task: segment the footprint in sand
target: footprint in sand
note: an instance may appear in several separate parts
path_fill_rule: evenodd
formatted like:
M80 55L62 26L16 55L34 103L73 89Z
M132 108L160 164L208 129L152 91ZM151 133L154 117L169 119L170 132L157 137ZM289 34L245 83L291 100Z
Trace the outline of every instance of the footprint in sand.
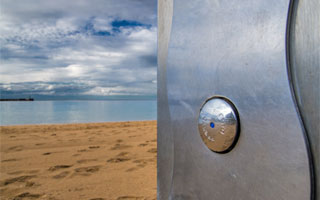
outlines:
M118 143L114 145L115 146L110 149L112 150L119 150L126 149L132 147L132 146Z
M137 196L121 196L116 199L118 200L144 200L144 197L139 196L141 197Z
M39 198L43 195L37 194L32 194L28 192L26 192L21 194L20 194L14 197L13 200L21 200L26 198L29 199L34 199Z
M130 153L128 152L122 152L117 155L118 156L123 157L121 156L126 156Z
M78 150L78 152L88 152L90 150L86 149L82 149Z
M96 149L100 148L100 146L89 146L89 149Z
M55 171L60 169L64 169L72 167L72 165L57 165L52 167L51 167L47 170L51 171Z
M14 146L7 149L9 151L22 151L23 150L23 146L21 145L17 146Z
M140 160L135 160L132 162L137 164L136 167L141 168L145 167L147 165L147 161L143 159L138 159Z
M25 185L25 187L36 187L41 185L39 184L34 183L36 182L31 182L27 181Z
M80 175L87 176L99 171L99 169L102 167L100 166L90 166L86 167L77 168L73 171L75 171L74 175Z
M78 150L78 152L88 152L90 150L86 149L82 149Z
M148 152L153 153L157 153L157 148L152 148L148 150Z
M67 171L63 171L65 172L62 172L52 177L52 178L56 179L60 179L65 177L71 172Z
M50 155L54 153L62 153L66 151L59 151L57 152L46 152L41 155Z
M142 168L144 167L149 163L155 162L156 160L152 158L148 159L141 159L135 160L132 162L137 164L136 168L137 167Z
M106 200L103 198L91 198L93 199L89 199L92 200Z
M30 176L21 176L13 178L7 179L0 184L0 185L4 185L3 186L18 182L26 182L28 180L37 177L34 175Z
M13 172L9 172L6 174L13 175L18 175L24 173L24 171L15 171Z
M132 168L130 168L125 171L127 172L131 172L139 169L135 167Z
M129 153L130 152L122 152L120 153L115 157L108 160L107 161L107 162L112 163L118 163L128 161L132 159L127 157Z
M18 161L18 159L7 159L5 160L0 161L2 162L11 162Z
M107 162L112 163L118 163L128 161L130 160L130 158L120 157L114 157L116 158L112 158L108 160L107 161Z
M81 164L91 162L97 161L97 159L81 159L83 160L78 160L77 163Z

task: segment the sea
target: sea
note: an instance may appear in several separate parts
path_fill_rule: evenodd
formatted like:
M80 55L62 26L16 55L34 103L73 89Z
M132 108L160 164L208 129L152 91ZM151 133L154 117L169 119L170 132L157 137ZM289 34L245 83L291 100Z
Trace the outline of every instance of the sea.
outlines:
M57 101L10 101L0 102L0 125L13 125L36 124L53 124L76 123L103 122L128 121L156 120L157 116L157 104L156 100L102 100L96 101L92 100L64 101L61 100Z

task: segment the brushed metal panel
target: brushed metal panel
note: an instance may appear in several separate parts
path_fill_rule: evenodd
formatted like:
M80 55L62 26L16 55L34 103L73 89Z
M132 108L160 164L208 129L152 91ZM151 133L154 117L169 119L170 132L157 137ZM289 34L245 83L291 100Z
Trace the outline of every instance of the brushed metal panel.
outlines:
M289 68L291 73L293 86L298 107L309 138L311 149L313 155L314 171L316 186L315 190L316 194L315 199L320 199L320 138L320 83L319 79L320 73L320 16L319 12L320 8L320 0L300 0L294 2L292 13L290 28L289 52L290 62L290 66Z
M287 74L286 61L286 26L289 4L289 0L273 1L258 0L254 1L236 1L174 0L172 26L168 51L166 76L157 80L166 82L159 83L161 89L159 95L168 95L169 113L162 116L161 112L167 112L164 98L159 104L160 120L170 117L167 124L161 124L171 133L167 135L168 145L163 144L164 139L160 139L160 148L169 147L173 152L173 165L167 165L169 172L173 166L172 183L169 199L288 199L293 200L310 199L310 176L308 154L302 130L292 97ZM207 149L201 140L197 128L197 118L202 102L214 95L220 95L229 98L237 107L241 120L241 135L236 147L230 152L226 154L220 154L214 153ZM165 71L160 63L166 63L159 60L160 73ZM170 146L170 136L173 132L173 146ZM163 129L159 127L161 137L165 136ZM166 86L168 94L164 91ZM158 167L164 169L164 165ZM158 177L162 175L160 171Z
M173 0L159 0L158 3L158 65L157 82L158 88L157 95L157 108L158 112L157 121L157 144L158 148L157 165L157 199L168 199L171 188L172 175L173 171L173 133L172 133L170 116L168 104L167 88L166 67L168 48L169 39L171 30L172 14L173 4Z

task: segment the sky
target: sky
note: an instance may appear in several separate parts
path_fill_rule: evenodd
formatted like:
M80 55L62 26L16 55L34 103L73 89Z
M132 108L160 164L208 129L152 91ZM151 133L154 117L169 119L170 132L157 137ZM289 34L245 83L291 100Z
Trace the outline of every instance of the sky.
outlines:
M0 86L1 98L26 98L30 96L36 99L103 99L112 96L133 96L156 97L156 88L157 58L156 54L157 42L157 0L79 0L75 1L57 0L0 0Z

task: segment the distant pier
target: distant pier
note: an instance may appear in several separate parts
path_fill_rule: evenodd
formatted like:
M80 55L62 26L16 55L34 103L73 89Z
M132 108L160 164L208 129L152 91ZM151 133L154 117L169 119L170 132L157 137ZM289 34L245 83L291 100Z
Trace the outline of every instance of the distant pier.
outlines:
M17 99L0 99L0 101L34 101L34 99L32 98L21 98Z

